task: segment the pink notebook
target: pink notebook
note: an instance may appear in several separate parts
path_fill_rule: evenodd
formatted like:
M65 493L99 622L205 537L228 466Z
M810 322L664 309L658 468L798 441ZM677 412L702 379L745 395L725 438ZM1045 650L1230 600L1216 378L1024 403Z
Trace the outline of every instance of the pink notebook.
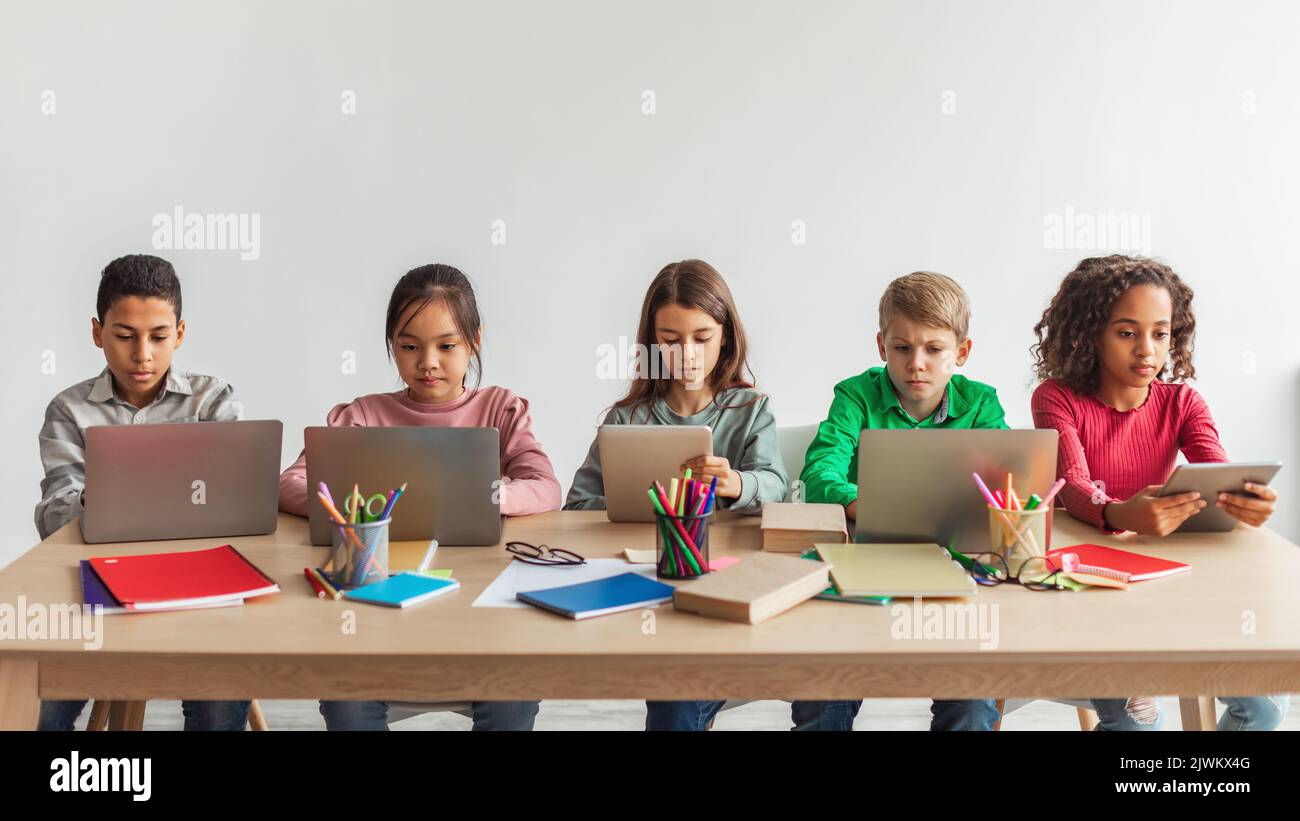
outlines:
M1080 544L1048 550L1046 554L1049 558L1059 559L1062 554L1072 553L1078 557L1080 572L1112 577L1131 582L1152 579L1190 570L1190 565L1110 547L1092 544Z

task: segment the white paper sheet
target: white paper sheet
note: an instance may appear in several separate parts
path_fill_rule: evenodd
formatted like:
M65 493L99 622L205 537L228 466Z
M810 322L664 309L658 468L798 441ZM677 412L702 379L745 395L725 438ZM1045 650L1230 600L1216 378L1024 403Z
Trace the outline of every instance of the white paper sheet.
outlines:
M655 565L633 565L621 558L613 559L596 558L587 560L586 564L567 567L546 567L513 561L488 586L473 603L472 607L496 607L529 608L528 604L517 600L516 595L518 591L530 591L558 587L615 576L627 572L634 572L653 579L655 575Z

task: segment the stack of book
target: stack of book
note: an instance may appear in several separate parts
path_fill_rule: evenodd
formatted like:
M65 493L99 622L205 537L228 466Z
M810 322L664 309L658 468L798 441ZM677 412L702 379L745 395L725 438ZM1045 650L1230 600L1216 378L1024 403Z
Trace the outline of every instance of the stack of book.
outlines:
M762 537L762 550L769 552L781 552L798 554L818 543L844 543L849 541L844 507L833 504L809 503L768 503L763 506L761 523Z

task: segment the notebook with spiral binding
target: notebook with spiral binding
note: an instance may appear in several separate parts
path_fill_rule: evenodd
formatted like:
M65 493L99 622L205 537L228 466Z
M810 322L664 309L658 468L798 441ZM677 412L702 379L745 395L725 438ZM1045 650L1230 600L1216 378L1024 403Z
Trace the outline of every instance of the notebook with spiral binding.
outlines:
M1127 582L1133 582L1157 578L1190 570L1188 564L1095 544L1079 544L1047 550L1046 554L1049 558L1058 559L1064 554L1074 554L1078 560L1078 571L1116 579Z

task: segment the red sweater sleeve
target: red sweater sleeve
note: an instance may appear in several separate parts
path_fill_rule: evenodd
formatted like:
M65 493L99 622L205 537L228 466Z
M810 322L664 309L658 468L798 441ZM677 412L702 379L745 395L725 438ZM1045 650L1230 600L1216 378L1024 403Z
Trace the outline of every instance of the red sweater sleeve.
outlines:
M1103 505L1114 500L1093 482L1078 429L1079 399L1065 386L1049 381L1041 384L1034 392L1031 399L1031 409L1035 427L1041 429L1055 429L1058 434L1057 476L1067 481L1057 496L1071 516L1108 531L1102 515Z
M296 461L282 472L279 481L279 509L285 512L304 517L308 517L308 501L316 497L308 494L305 448ZM358 402L336 405L327 416L327 426L366 426L366 420Z
M509 516L525 515L561 509L562 491L551 462L533 433L528 401L512 394L503 409L497 426L501 436L502 446L501 469L505 481L501 490L501 514Z
M1220 440L1219 435L1206 401L1197 391L1189 386L1184 386L1184 391L1186 396L1178 438L1179 449L1190 463L1227 462L1228 458Z

